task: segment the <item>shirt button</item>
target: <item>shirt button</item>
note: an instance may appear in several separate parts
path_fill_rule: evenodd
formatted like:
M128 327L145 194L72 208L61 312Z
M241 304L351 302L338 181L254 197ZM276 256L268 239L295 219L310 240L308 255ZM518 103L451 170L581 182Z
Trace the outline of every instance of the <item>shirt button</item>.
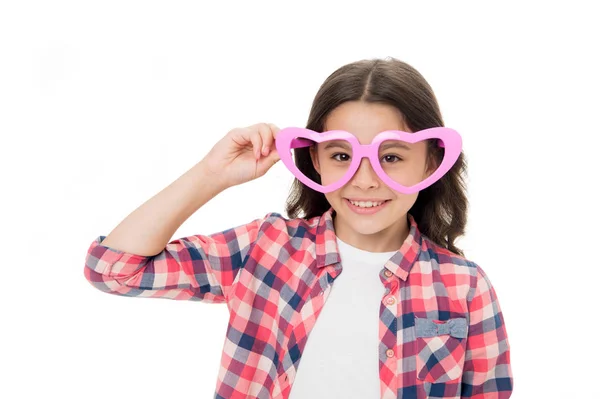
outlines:
M390 358L394 356L394 350L392 349L388 349L386 352L387 357L391 357Z
M393 305L395 302L395 297L389 297L386 299L386 303L390 305Z
M393 273L391 271L386 269L384 273L386 277L391 277Z

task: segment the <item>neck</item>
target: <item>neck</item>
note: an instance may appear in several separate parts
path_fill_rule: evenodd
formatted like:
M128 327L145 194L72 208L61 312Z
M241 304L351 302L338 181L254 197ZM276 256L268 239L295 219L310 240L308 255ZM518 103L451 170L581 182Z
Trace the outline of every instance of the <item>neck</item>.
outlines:
M333 221L336 235L339 239L352 246L362 250L373 252L390 252L399 250L409 234L409 227L407 217L404 217L395 224L383 230L370 234L363 234L356 231L352 230L348 224L342 221L334 214Z

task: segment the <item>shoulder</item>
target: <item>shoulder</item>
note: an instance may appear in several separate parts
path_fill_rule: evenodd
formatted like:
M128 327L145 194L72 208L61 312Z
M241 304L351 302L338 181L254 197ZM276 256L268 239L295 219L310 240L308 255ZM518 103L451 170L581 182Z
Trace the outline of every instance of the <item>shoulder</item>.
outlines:
M472 269L473 273L479 267L475 262L463 256L453 252L432 241L429 237L422 235L421 250L422 258L433 261L441 265L450 265L457 269L463 268L466 269Z
M275 240L279 235L279 237L283 236L288 238L292 238L296 237L301 238L314 238L317 234L317 229L320 224L321 216L316 216L308 219L300 218L288 218L278 212L269 212L261 218L256 220L259 222L260 234L264 234Z
M469 284L474 290L478 285L485 284L492 285L486 273L480 265L475 261L466 257L453 252L434 242L426 236L422 236L421 251L421 260L433 262L440 271L441 275L451 275L455 276L459 275L463 276L469 280Z
M294 231L299 229L310 230L316 229L321 219L321 216L316 216L308 219L300 218L295 218L291 219L286 217L280 213L276 212L268 212L262 219L262 224L268 227L272 227L277 228L283 230Z
M446 248L442 247L425 236L423 236L421 257L435 263L439 269L442 276L447 275L451 275L453 279L459 279L470 286L469 299L474 295L476 291L492 289L492 284L487 274L478 262L463 256L455 253Z

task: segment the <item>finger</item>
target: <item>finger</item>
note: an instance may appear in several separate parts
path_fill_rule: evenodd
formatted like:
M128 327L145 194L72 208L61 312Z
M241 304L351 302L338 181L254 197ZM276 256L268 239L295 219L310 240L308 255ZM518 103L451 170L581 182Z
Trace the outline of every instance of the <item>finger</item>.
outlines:
M258 132L254 131L250 134L250 138L253 146L253 152L257 160L260 159L260 153L262 146L262 140L261 136Z
M261 152L263 156L267 156L269 154L270 150L273 146L273 137L270 126L265 123L263 123L258 126L258 130L261 136L262 141L262 145Z
M273 123L269 123L269 125L273 134L273 138L276 138L277 134L281 129L274 124Z
M276 125L272 123L267 123L268 126L270 130L266 144L264 140L263 142L263 147L265 147L265 151L263 153L265 156L269 154L271 150L275 149L275 142L277 134L280 130Z
M272 150L269 156L262 158L259 162L259 167L262 172L260 173L266 173L266 171L277 163L280 159L278 152L276 150Z
M280 160L280 157L278 151L275 149L273 149L269 155L267 159L274 165L276 163Z

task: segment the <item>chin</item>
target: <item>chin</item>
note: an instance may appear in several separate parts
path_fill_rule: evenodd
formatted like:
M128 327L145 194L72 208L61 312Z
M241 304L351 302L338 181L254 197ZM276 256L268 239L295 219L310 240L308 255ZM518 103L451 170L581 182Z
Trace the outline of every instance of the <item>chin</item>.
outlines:
M380 223L374 223L367 225L359 223L360 224L351 224L352 228L355 232L365 236L372 235L374 235L384 230L389 227Z
M394 215L396 213L393 207L393 200L383 209L373 214L367 214L361 215L354 212L350 209L343 198L338 201L338 205L335 207L337 214L342 213L347 223L355 227L355 230L362 232L365 234L369 234L366 230L370 231L375 230L373 233L383 229L393 221L390 215Z

